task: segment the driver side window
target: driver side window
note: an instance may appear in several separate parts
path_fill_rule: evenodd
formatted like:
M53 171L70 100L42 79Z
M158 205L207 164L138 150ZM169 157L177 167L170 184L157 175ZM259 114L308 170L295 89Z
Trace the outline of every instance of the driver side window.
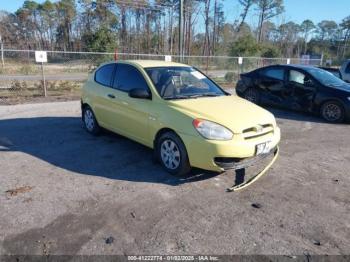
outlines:
M305 84L305 78L306 78L305 74L302 73L298 71L294 70L290 70L289 77L289 81L292 82L303 85Z
M137 88L148 90L148 85L142 74L140 73L138 69L131 65L125 64L117 64L116 74L115 75L113 84L113 88L115 88L121 91L128 92L132 89Z
M290 70L289 73L289 79L288 77L289 82L294 84L298 86L301 88L309 90L313 90L315 86L314 81L307 75L299 71L295 70Z

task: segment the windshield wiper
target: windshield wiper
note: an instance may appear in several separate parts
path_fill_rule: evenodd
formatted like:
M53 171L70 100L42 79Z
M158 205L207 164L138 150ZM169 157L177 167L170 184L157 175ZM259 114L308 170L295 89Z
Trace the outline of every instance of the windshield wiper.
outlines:
M175 96L165 96L162 98L166 100L181 99L186 99L190 97L182 95L177 95Z
M202 93L200 94L183 95L170 96L164 97L162 98L168 100L175 99L190 99L202 97L213 97L220 96L220 94L212 93Z
M212 93L203 93L199 94L195 94L188 96L192 98L205 97L213 97L220 96L220 94Z

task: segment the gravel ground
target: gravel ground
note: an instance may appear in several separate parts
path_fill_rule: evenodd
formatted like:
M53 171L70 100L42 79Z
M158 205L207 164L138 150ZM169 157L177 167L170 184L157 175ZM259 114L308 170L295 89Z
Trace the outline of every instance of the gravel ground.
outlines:
M81 127L79 101L8 106L0 106L0 254L204 254L291 254L295 255L316 254L350 254L350 146L349 125L327 124L316 118L273 109L282 131L281 152L279 159L267 175L251 186L240 192L226 193L225 189L234 183L235 172L212 174L197 170L192 179L180 180L172 177L151 161L151 150L122 137L108 133L95 138L86 133ZM255 170L247 169L246 174Z

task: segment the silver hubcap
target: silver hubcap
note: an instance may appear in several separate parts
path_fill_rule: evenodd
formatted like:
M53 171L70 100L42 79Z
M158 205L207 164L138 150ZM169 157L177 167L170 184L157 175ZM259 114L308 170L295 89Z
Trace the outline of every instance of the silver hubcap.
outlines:
M251 89L250 89L246 91L245 95L245 99L254 103L258 102L257 101L257 95L255 91Z
M169 140L164 140L162 144L161 145L161 157L162 161L166 167L170 169L177 169L180 163L180 152L177 146L173 141Z
M341 109L338 105L334 104L329 104L325 106L323 110L323 114L326 119L330 121L336 121L340 119L341 115L342 114Z
M94 122L93 113L89 109L85 111L84 118L85 125L88 131L92 131L94 127Z

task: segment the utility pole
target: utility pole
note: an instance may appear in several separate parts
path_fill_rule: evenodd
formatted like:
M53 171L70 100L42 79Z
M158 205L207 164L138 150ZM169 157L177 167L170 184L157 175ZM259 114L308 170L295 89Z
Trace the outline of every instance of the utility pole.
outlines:
M174 10L174 6L173 4L171 8L170 21L170 55L173 55L173 18Z
M179 48L180 62L182 62L183 58L183 22L184 24L183 17L184 14L183 9L184 8L183 6L184 0L180 0L179 3Z
M0 42L1 56L1 60L2 66L4 69L4 52L3 43L1 35L0 36Z

